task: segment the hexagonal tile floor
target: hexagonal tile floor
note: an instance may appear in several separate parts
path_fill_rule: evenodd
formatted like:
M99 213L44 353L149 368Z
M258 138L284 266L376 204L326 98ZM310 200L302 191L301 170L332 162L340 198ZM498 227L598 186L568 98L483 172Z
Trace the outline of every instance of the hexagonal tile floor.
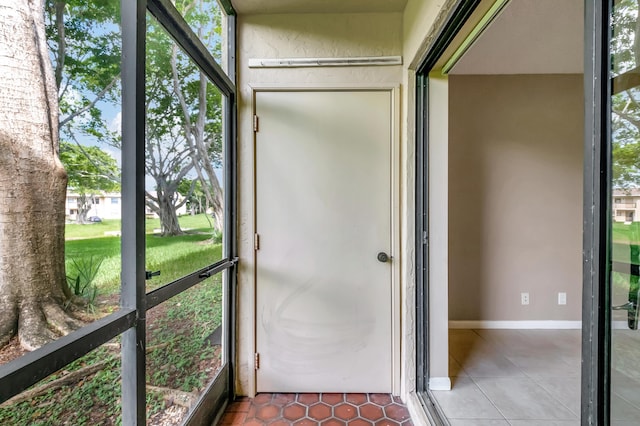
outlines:
M242 398L230 404L218 425L272 425L283 426L288 425L305 426L309 425L340 426L350 425L355 426L413 426L406 408L397 397L393 397L388 394L353 394L329 393L315 394L311 393L299 394L277 394L258 394L254 399Z

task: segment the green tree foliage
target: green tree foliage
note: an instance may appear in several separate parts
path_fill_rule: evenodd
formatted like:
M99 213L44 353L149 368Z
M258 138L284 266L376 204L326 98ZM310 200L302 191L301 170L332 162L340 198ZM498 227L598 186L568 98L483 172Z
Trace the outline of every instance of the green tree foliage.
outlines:
M45 11L46 34L54 69L59 98L61 135L69 140L76 140L80 137L94 139L99 142L117 145L119 140L117 132L111 130L101 107L108 105L113 109L118 109L120 102L120 73L121 53L120 0L46 0Z
M174 211L185 201L175 193L177 186L187 175L200 181L209 205L217 212L221 226L223 192L214 171L221 165L222 100L219 91L208 81L200 70L180 49L173 40L151 16L147 15L147 31L146 94L147 98L146 173L155 180L154 189L147 194L147 205L160 216L164 235L175 235L181 233ZM60 108L60 131L63 138L79 145L87 143L120 147L119 129L111 128L104 111L118 110L120 102L120 65L121 57L120 0L46 0L46 31L58 88ZM221 26L221 13L216 0L177 0L173 3L215 58L220 62ZM102 165L101 159L92 159L90 150L80 149L88 157L87 164ZM101 175L111 175L110 170L102 170Z
M178 186L178 192L187 199L187 207L191 214L195 214L206 213L208 209L207 200L203 189L202 188L202 183L197 179L183 179Z
M614 188L626 190L640 186L640 89L636 87L626 87L624 83L625 74L636 69L640 64L640 23L638 17L638 0L622 0L615 3L613 16L614 30L611 43L612 59L612 72L614 79L614 93L612 99L612 142L613 146L612 159L612 175Z
M81 145L88 143L103 145L119 146L119 131L110 128L105 110L118 111L120 102L120 71L121 55L120 0L45 0L45 22L48 47L53 65L59 100L59 130L61 138L75 143L61 143L59 154L69 176L69 188L79 194L77 221L83 224L86 220L86 214L91 208L93 196L102 191L114 191L118 189L119 170L116 161L99 147Z
M176 207L186 202L186 198L177 198L176 193L181 181L189 175L197 178L209 205L213 206L215 212L222 218L222 189L215 174L215 168L220 167L222 156L222 99L220 93L201 71L176 44L153 18L147 20L147 65L146 69L147 87L147 174L155 179L155 194L148 194L147 205L160 216L164 235L174 235L181 232L175 214ZM176 2L176 6L203 42L214 53L220 51L221 15L216 0L184 0ZM216 220L216 224L221 227L221 220Z
M93 204L94 198L98 193L119 191L120 187L119 181L119 170L116 160L106 152L96 146L80 146L67 142L61 142L59 155L68 175L68 187L74 192L78 194L78 211L77 222L86 223L86 216Z

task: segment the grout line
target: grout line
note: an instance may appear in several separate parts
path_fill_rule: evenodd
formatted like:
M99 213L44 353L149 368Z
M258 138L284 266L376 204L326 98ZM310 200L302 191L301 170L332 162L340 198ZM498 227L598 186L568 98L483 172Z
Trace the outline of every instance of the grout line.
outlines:
M538 382L545 377L535 377L530 375L519 365L518 365L507 356L501 348L505 345L502 343L498 343L488 340L479 334L476 329L470 330L483 341L490 345L491 349L499 355L510 362L524 377L513 376L495 377L477 377L465 370L464 369L464 364L452 356L452 357L468 375L468 376L474 384L487 399L509 424L511 424L502 411L497 407L495 403L483 390L478 383L476 379L498 379L507 378L520 379L524 378L529 379L531 383L542 389L544 393L548 394L553 400L558 402L560 406L564 407L565 409L579 420L579 416L565 404L557 400L557 398L552 395L550 391ZM570 366L570 364L560 357L554 357L565 365ZM517 333L521 335L521 337L526 337L526 332L518 330ZM572 378L576 376L569 376ZM562 349L556 346L558 349Z
M474 377L470 376L469 376L474 384L477 388L487 399L496 410L503 418L503 419L508 421L504 413L499 409L491 398L485 392L476 381ZM488 377L491 378L493 377Z
M640 411L640 404L636 404L632 402L620 394L614 391L612 391L612 395L613 394L624 401L631 405L634 408Z

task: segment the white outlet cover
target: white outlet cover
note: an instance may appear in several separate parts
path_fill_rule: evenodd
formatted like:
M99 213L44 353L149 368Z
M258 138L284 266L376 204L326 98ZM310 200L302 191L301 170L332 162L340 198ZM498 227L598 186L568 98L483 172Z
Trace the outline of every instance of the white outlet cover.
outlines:
M559 292L558 295L558 304L561 305L566 305L567 303L567 294L564 292Z
M521 304L524 305L528 305L529 303L529 293L525 292L521 293Z

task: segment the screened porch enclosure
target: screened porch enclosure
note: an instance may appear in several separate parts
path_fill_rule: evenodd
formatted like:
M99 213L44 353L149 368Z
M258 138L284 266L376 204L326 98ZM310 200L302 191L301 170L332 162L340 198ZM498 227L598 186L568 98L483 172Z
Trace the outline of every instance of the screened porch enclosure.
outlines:
M41 347L29 352L21 332L0 349L1 423L6 424L47 424L96 422L103 424L169 424L210 422L234 392L232 367L235 269L236 265L235 184L235 14L229 2L113 1L101 2L43 2L45 39L58 90L60 158L68 174L67 200L60 207L65 209L66 292L72 296L62 305L79 329L48 331Z
M40 102L44 92L60 127L47 132L50 155L1 149L0 184L13 184L0 198L15 219L7 220L0 206L0 309L0 363L0 424L229 424L386 421L390 424L631 424L637 419L639 378L631 361L637 352L639 251L638 186L637 4L631 1L553 0L131 0L43 1L43 22L21 28L38 28L39 49L15 48L6 57L49 78L44 90L27 73L3 72L1 95L28 88L11 103L3 133L27 122L16 109L24 99ZM35 304L7 304L6 289L32 288L36 281L54 283ZM51 183L50 191L28 191L16 166L31 165L33 179ZM23 3L6 1L0 11L17 10L12 19L32 13ZM67 192L59 191L61 174L52 180L40 173L65 168ZM15 39L0 31L0 50ZM44 256L50 239L59 247ZM38 258L52 267L32 268ZM55 227L57 240L44 235Z

